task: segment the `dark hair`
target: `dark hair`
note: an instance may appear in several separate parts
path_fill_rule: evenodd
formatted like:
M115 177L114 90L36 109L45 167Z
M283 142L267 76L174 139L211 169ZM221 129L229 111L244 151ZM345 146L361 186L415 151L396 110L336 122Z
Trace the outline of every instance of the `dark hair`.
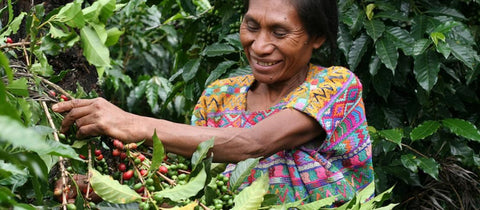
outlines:
M335 51L337 47L338 19L338 13L337 0L290 0L291 3L296 9L301 21L310 37L318 37L325 36L326 40L326 43L328 43L331 49L332 57L335 57ZM245 9L247 12L249 4L249 0L244 0L245 5Z

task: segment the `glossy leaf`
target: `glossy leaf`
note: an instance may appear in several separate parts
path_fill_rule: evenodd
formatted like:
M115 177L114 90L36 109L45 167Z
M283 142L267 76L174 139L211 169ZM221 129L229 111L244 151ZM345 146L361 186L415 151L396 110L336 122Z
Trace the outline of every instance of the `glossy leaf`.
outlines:
M395 70L397 65L399 55L395 45L392 45L392 41L387 38L381 38L375 43L376 54L385 65L388 69L392 70L392 73L395 74Z
M376 208L379 206L385 201L387 201L391 196L394 187L390 187L389 189L372 198L364 203L361 204L361 209L375 209L377 210L382 208ZM383 210L392 209L399 204L391 204L388 206L383 207ZM362 190L358 193L367 195L369 194L367 193L372 191ZM374 189L375 185L376 184L372 183L371 184L365 188L372 188L372 184ZM366 196L361 196L364 197Z
M393 44L399 48L402 49L405 55L412 55L413 53L413 45L415 41L407 31L398 27L392 27L387 29L385 33L386 33L387 37L389 37L389 40L392 40Z
M16 80L13 80L11 83L6 86L6 90L13 94L17 96L21 96L26 97L29 95L27 83L27 79L25 78L20 78Z
M183 72L182 76L185 82L187 82L193 79L197 73L201 62L201 58L195 58L197 59L192 59L187 62L182 69L183 71Z
M50 34L52 38L61 38L69 36L69 34L64 32L62 29L57 28L51 24L50 27L49 34Z
M348 55L348 61L349 67L353 72L356 69L362 58L368 47L368 36L364 34L361 35L361 36L354 41Z
M210 74L205 83L206 86L212 82L220 78L227 70L227 69L236 64L236 62L234 61L225 61L221 63L210 73Z
M375 76L378 72L382 64L380 58L379 60L378 56L374 56L371 60L370 64L369 65L369 69L370 75Z
M458 135L468 139L474 140L478 142L480 142L480 132L476 126L470 122L461 119L451 118L450 119L446 119L441 121L444 126L450 129L450 131Z
M437 180L439 179L438 175L439 173L439 169L440 165L432 158L424 158L422 157L418 159L420 163L419 164L418 166L426 173L428 174Z
M364 22L364 26L368 35L376 42L378 38L382 36L382 35L385 30L385 25L382 21L374 19L375 20L367 20Z
M378 132L380 135L389 140L395 143L400 146L401 146L403 135L403 131L399 129L390 129L388 130L382 130Z
M0 127L2 128L2 132L0 132L0 142L8 143L17 148L22 148L27 150L36 152L40 154L50 154L59 155L71 158L78 159L76 152L69 146L60 143L55 141L47 141L34 131L21 125L18 121L15 121L8 117L0 116Z
M345 24L340 24L339 27L339 32L337 41L338 45L338 47L344 54L347 58L351 47L353 43L351 33L350 35L349 30Z
M189 182L184 185L176 185L175 187L157 192L153 193L155 195L170 199L170 200L178 202L184 200L186 200L198 194L204 187L206 183L207 177L207 173L202 169L197 176L194 177L189 180Z
M115 27L107 30L107 38L104 45L108 47L116 44L120 38L124 33L124 31L119 30L119 29Z
M439 129L441 125L439 122L435 121L426 121L424 122L415 128L414 128L410 134L410 137L412 141L423 139L435 133Z
M0 36L0 38L4 38L4 37L8 36L13 33L13 34L17 33L24 18L27 14L28 13L22 12L18 15L18 16L13 19L12 22L9 23L8 28L4 31L3 32Z
M151 174L158 169L162 162L164 157L165 157L165 152L164 147L161 141L158 137L155 130L153 135L152 138L153 144L153 148L152 161L149 169L150 173L148 174Z
M431 40L425 39L419 39L421 40L416 40L414 44L413 51L413 55L419 55L424 53L428 48L431 44Z
M202 53L202 56L206 56L211 57L225 55L235 52L236 52L235 48L228 44L220 43L216 43L206 47Z
M201 142L198 146L195 152L193 153L191 158L192 170L193 172L196 168L196 167L200 165L203 160L207 157L209 150L213 147L214 143L214 138L213 138L206 141Z
M238 162L235 168L232 172L230 178L229 183L232 191L236 191L245 180L251 173L251 171L254 167L258 165L260 158L249 158L245 160Z
M234 206L231 210L255 210L259 209L263 200L264 195L268 192L269 180L268 173L261 176L257 179L249 186L242 190L234 199Z
M101 40L97 33L90 27L86 26L81 29L81 33L82 47L84 50L83 54L90 63L96 66L101 67L106 67L110 65L110 58L108 49ZM99 76L103 76L100 73Z
M438 74L440 70L441 62L439 58L438 54L436 54L431 49L425 53L419 55L414 58L414 71L415 77L417 81L423 89L429 92L437 82L438 78Z
M92 5L88 7L83 9L82 12L85 17L85 20L89 22L93 22L106 23L107 19L111 16L112 16L114 11L116 7L116 1L114 0L97 0L99 1L95 1Z
M459 60L469 68L473 70L473 67L478 64L478 61L476 61L475 56L479 56L475 54L477 53L469 46L459 44L452 40L447 40L447 42L450 47L452 54Z
M83 2L83 0L76 0L72 2L67 4L63 7L60 10L56 16L54 20L57 21L65 23L70 26L72 27L76 27L80 28L84 27L85 23L85 20L83 15L81 6Z
M456 10L452 8L444 7L440 7L438 8L433 8L427 11L426 12L426 13L430 13L440 15L444 15L453 17L462 19L466 19L465 16Z
M416 156L412 154L401 155L401 161L404 167L409 169L411 171L415 173L419 172L418 171L418 166L420 162Z
M105 175L100 174L97 170L91 168L92 172L92 176L90 182L96 194L100 196L102 199L112 203L121 204L129 203L141 200L143 198L139 194L126 185L121 185L118 181L113 179L111 176Z

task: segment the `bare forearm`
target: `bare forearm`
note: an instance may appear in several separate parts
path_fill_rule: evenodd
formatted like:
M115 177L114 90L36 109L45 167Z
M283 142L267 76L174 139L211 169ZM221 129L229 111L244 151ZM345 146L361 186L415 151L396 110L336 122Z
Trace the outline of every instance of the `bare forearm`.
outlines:
M248 129L238 128L217 128L194 126L176 123L164 120L139 116L139 135L138 140L145 139L147 145L153 145L152 138L154 131L156 131L157 135L162 142L166 150L183 156L190 157L201 142L214 138L215 140L214 148L212 150L214 160L218 162L237 162L245 159L251 157L259 156L258 149L258 142L248 134Z

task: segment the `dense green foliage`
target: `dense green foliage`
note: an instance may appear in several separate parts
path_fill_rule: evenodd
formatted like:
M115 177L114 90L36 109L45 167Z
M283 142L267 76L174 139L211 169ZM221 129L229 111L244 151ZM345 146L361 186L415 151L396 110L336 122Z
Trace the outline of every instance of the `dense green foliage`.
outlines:
M0 57L2 82L0 82L0 184L0 204L33 203L44 206L42 192L48 187L48 173L60 156L77 160L78 148L54 142L53 130L49 125L40 101L56 101L45 92L51 88L41 77L54 82L61 81L68 72L83 70L54 69L51 64L62 54L73 48L80 48L87 61L96 67L103 96L123 108L135 113L188 123L193 107L205 86L216 79L250 72L238 36L238 27L244 10L242 1L211 0L117 1L101 0L92 4L77 0L60 9L46 12L41 4L14 17L11 2L0 11L8 17L8 22L3 22L0 37L2 53ZM401 208L471 209L480 206L480 113L477 109L480 105L480 63L479 48L480 3L475 0L451 1L426 1L376 0L364 1L340 0L340 22L336 60L329 60L331 49L323 49L315 54L313 61L322 65L336 64L350 68L362 81L373 147L377 194L394 186L392 203L400 203ZM27 42L40 44L6 46L7 37L25 29ZM82 98L96 96L94 92L86 94L80 86L70 94ZM53 116L58 126L61 116Z

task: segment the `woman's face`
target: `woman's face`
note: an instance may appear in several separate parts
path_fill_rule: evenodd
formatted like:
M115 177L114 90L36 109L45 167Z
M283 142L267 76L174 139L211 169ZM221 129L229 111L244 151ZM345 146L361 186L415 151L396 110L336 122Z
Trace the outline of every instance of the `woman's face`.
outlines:
M240 39L256 80L261 83L271 84L287 82L290 80L294 80L305 75L313 49L321 46L324 41L323 37L310 39L305 29L302 24L294 6L287 0L250 0L248 9L240 28Z

